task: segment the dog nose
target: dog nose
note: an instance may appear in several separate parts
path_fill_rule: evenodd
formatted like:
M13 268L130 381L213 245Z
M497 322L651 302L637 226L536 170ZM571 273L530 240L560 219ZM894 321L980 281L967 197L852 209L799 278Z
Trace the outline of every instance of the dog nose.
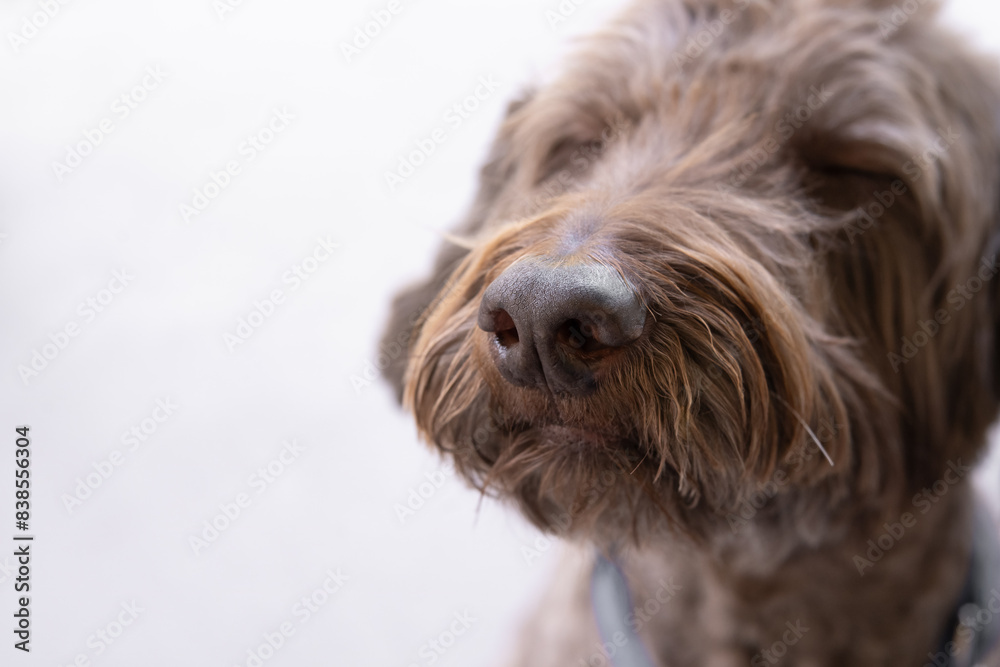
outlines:
M554 264L538 259L526 259L515 263L487 287L481 302L477 324L481 329L494 334L493 360L504 379L517 386L548 387L558 393L583 394L596 388L595 372L607 359L637 339L642 333L646 318L644 306L616 270L598 263Z

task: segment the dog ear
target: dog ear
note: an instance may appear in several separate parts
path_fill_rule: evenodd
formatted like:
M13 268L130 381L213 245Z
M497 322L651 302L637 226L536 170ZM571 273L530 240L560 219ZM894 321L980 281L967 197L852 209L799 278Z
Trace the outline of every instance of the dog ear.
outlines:
M996 148L995 162L997 166L995 173L994 188L994 227L989 240L987 257L1000 258L1000 94L996 100L995 123L997 141ZM991 299L993 310L993 346L994 354L989 370L992 374L992 381L993 395L1000 402L1000 279L991 282Z
M466 248L451 240L446 240L436 258L430 277L401 291L393 301L388 322L382 336L380 347L381 358L388 364L382 370L383 375L394 388L397 400L402 401L405 373L408 362L410 346L416 341L422 323L446 288L454 270L468 252ZM515 168L510 149L512 126L516 121L517 114L534 96L530 90L509 104L501 130L480 173L478 192L471 211L457 229L455 235L459 239L467 239L476 235L488 221L489 213Z
M983 446L981 435L996 415L1000 392L1000 285L996 254L1000 247L1000 89L995 65L966 54L957 39L914 20L893 36L896 58L891 81L877 53L856 58L854 68L871 68L873 76L855 76L823 86L829 98L791 145L810 170L806 183L823 218L834 223L816 233L815 243L824 250L837 317L827 324L835 333L858 341L858 352L897 400L877 418L899 422L898 444L877 444L885 456L901 457L908 479L922 485L938 480L949 461L974 459Z

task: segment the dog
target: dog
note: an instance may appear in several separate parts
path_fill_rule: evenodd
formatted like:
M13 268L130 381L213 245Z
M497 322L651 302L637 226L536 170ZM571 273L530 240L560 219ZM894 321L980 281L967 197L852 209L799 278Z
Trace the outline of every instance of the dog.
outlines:
M938 22L933 0L639 0L570 57L557 76L511 103L480 177L479 192L467 217L441 249L431 277L395 300L385 340L411 343L385 372L425 438L478 490L513 503L536 526L565 540L567 554L510 664L522 667L582 666L921 665L1000 664L987 654L1000 622L1000 593L988 581L1000 568L980 545L995 537L996 525L978 516L969 471L982 452L1000 404L1000 73L995 62L974 53Z

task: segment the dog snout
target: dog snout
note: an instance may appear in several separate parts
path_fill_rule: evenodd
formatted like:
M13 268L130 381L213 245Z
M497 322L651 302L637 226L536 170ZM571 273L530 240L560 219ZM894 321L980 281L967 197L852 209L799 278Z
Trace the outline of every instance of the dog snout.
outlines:
M494 334L491 353L498 370L507 381L517 386L547 388L557 393L583 394L597 387L596 372L612 357L641 336L646 320L646 311L639 298L615 269L598 263L552 263L539 259L526 259L515 263L501 274L486 290L480 305L478 324L484 331Z

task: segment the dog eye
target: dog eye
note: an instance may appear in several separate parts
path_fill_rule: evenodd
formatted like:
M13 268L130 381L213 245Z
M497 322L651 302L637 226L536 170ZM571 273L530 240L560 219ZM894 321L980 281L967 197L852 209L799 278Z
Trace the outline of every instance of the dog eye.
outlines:
M575 141L568 138L564 138L559 140L551 146L541 163L538 175L538 183L550 178L568 162L570 156L577 144Z
M571 184L573 180L585 174L600 157L606 148L605 142L599 139L593 140L582 140L575 138L565 138L556 142L550 149L543 160L536 181L536 185L551 180L555 180L567 186Z

